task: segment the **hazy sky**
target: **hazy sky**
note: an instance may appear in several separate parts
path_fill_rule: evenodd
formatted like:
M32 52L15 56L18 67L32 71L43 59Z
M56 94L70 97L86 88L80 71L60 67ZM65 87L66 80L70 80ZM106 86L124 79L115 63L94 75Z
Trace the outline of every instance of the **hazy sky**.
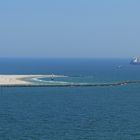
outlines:
M140 0L1 0L0 3L0 57L94 57L125 57L140 56Z

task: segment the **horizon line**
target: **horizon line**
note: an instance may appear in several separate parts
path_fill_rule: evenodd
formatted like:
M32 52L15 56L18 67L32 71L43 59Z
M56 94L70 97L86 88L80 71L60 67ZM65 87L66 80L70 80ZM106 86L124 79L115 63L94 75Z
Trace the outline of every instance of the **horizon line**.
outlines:
M129 57L14 57L10 56L12 57L0 57L0 59L130 59L134 57L135 56Z

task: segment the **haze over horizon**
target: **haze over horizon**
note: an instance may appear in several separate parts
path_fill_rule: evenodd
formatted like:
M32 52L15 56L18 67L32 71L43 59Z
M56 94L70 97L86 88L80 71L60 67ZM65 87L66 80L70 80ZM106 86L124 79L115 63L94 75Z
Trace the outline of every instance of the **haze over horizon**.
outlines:
M109 0L76 0L78 1L73 0L69 1L63 0L54 0L50 1L42 0L26 0L22 1L14 0L6 0L0 2L0 20L1 18L0 27L0 57L37 57L60 58L129 58L135 56L140 56L140 41L139 37L140 33L140 20L139 16L140 10L140 0L119 0L115 1Z

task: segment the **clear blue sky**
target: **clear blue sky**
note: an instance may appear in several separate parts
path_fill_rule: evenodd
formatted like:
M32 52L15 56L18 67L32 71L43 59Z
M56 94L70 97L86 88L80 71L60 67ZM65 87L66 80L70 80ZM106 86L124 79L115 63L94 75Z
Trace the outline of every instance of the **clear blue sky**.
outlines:
M140 0L1 0L0 3L0 57L91 57L95 58L108 57L125 57L140 56Z

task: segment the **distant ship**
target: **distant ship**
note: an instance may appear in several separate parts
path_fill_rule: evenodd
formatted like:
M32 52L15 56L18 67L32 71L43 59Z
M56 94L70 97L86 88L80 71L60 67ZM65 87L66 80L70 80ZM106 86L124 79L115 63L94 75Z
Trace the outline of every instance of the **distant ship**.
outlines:
M135 57L131 60L130 64L140 64L140 57Z

